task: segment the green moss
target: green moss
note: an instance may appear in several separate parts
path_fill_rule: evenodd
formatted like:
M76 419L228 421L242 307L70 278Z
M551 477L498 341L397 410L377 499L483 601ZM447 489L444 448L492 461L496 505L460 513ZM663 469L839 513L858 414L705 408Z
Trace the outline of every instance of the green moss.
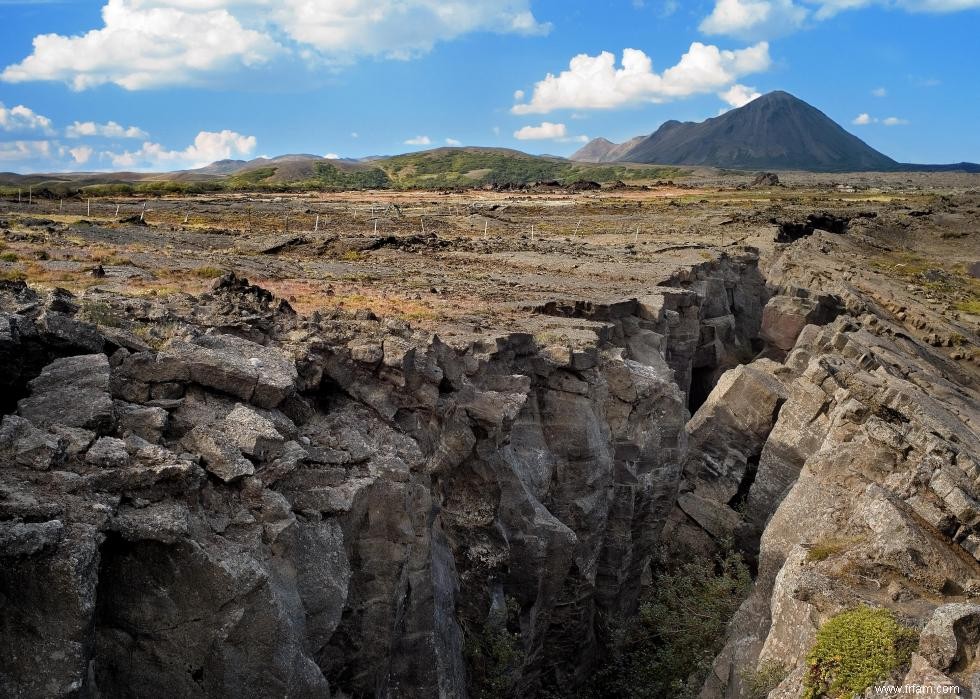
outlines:
M814 646L807 657L808 668L804 683L804 699L817 699L821 697L859 697L873 682L884 680L908 663L917 640L917 633L899 623L890 610L860 607L835 615L819 629Z

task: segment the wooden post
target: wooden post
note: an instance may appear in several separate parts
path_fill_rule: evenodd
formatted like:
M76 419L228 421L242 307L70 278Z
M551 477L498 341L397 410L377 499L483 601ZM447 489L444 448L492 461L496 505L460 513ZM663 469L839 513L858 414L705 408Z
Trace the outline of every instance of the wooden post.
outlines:
M531 225L531 229L530 238L532 243L534 242L535 238L534 224Z
M378 231L378 220L376 217L374 220L374 234L377 235Z
M143 223L146 209L146 203L144 200L140 216L140 222Z
M488 239L488 227L489 223L488 219L485 219L485 223L484 240Z
M59 202L59 211L60 213L63 209L63 199L60 199Z
M574 234L576 237L578 236L580 227L582 222L582 218L580 218L577 223L575 229Z
M318 232L318 227L320 215L316 213L316 218L315 223L314 232Z
M185 216L183 222L185 225L188 223L189 216L190 215L185 212Z
M90 217L91 215L91 200L89 197L87 200L87 216Z
M115 217L119 217L120 205L118 202L116 208L115 213Z
M422 217L420 216L421 227L421 231L423 235L425 234L424 217Z

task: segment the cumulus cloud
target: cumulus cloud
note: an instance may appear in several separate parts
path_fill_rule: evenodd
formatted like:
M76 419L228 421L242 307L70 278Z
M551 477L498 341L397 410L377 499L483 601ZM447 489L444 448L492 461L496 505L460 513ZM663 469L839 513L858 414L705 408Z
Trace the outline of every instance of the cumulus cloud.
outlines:
M552 140L562 142L588 142L588 136L584 135L568 135L566 124L560 123L554 123L546 121L537 126L528 125L514 132L513 137L519 140Z
M19 140L10 142L0 142L0 161L26 161L40 159L47 159L52 156L53 146L52 142L47 140Z
M20 62L6 67L0 77L9 83L36 80L64 81L77 91L112 82L128 90L199 83L231 70L263 65L280 56L297 56L310 61L348 62L362 55L407 59L429 51L435 44L478 31L528 35L546 34L551 26L536 20L526 0L318 0L109 0L102 8L102 26L78 35L41 34L33 39L33 52Z
M515 105L511 111L515 114L543 114L559 109L610 109L643 102L664 102L698 94L718 91L731 85L741 76L767 70L771 63L767 42L762 42L741 50L720 50L715 46L694 42L675 66L658 73L654 71L651 59L641 50L625 48L620 68L616 66L615 56L608 51L595 56L580 54L571 59L568 69L557 75L549 74L535 85L530 102Z
M719 97L732 107L739 108L760 97L761 93L757 91L754 87L749 87L739 84L735 84L726 91L719 93Z
M114 167L124 169L147 167L153 169L165 167L202 167L215 161L248 155L254 151L257 142L255 136L246 136L227 129L219 132L200 131L192 144L183 150L169 150L157 143L146 141L139 150L119 152L105 151L100 155L109 160Z
M52 134L52 122L49 118L39 114L24 105L18 105L8 109L0 101L0 130L11 132L30 131L39 131L46 134Z
M93 148L86 146L77 146L79 147L72 148L68 150L75 163L80 165L88 162L94 152Z
M711 35L729 35L747 39L770 38L791 33L803 26L809 14L809 10L795 4L790 0L717 0L713 12L700 23L701 32Z
M148 134L143 130L135 126L124 127L113 121L101 124L90 121L86 122L76 121L66 129L66 136L70 138L76 138L98 136L109 138L121 138L144 139L148 138Z
M335 160L340 159L340 155L336 153L330 152L331 153L326 153L323 157L326 159L331 160Z
M462 142L456 139L452 138L445 138L445 142L448 146L457 147L462 145Z
M980 8L980 0L716 0L712 11L700 24L701 32L712 35L727 35L752 40L786 35L803 27L810 19L818 21L828 19L843 11L859 9L874 5L911 12L944 13Z
M530 0L363 0L356 2L349 0L322 0L316 3L305 0L285 0L272 4L269 18L292 39L329 56L373 55L399 59L406 59L427 52L439 41L447 41L475 31L487 31L528 35L548 33L550 26L537 21L530 9Z
M110 0L102 9L103 27L77 36L46 34L33 38L33 53L19 63L7 67L0 76L5 81L55 80L65 82L77 91L112 82L128 90L197 82L207 75L240 66L252 66L264 63L281 50L277 42L262 32L247 28L218 0L203 2L156 2L152 0Z
M910 122L905 119L893 116L880 119L867 113L860 113L852 122L853 125L859 125L882 124L886 126L893 126L906 125Z
M565 124L548 122L546 121L537 126L526 126L514 132L514 137L519 140L552 140L566 137L567 133L567 129Z
M419 146L430 145L432 142L429 136L424 135L421 135L408 139L403 143L406 145L412 145Z

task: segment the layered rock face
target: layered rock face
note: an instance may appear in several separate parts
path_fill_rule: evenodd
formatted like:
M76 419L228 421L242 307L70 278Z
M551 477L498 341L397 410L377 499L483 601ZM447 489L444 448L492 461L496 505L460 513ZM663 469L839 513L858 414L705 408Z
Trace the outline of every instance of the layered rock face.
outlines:
M270 294L230 277L201 298L130 299L92 292L81 300L59 291L43 295L11 282L0 288L0 352L10 367L3 378L7 401L0 432L0 592L4 608L0 638L0 693L6 696L466 696L470 689L465 646L514 610L522 661L516 684L523 695L581 685L600 656L607 621L631 611L674 503L688 453L688 406L702 401L719 375L756 351L767 294L753 251L690 268L636 298L609 302L559 301L545 309L566 331L556 338L523 334L443 340L370 315L301 318ZM78 313L85 303L100 303L129 319L118 327L86 324Z
M764 355L778 355L790 339L794 343L782 363L762 358L726 374L688 425L690 442L681 489L668 533L707 553L722 540L732 540L758 563L758 574L750 596L732 622L727 642L702 693L707 697L748 697L751 673L777 667L782 681L769 697L801 697L807 674L807 655L822 624L838 612L864 605L888 608L920 634L908 675L888 679L896 684L958 687L962 695L976 695L980 580L980 435L980 395L972 368L955 363L925 342L938 328L918 323L922 339L894 321L879 296L846 279L801 293L799 285L814 282L813 264L803 266L826 241L815 240L788 247L770 268L770 282L783 292L766 305L761 335L770 342ZM822 328L808 322L814 306L796 301L824 297L820 304L843 314ZM773 328L794 328L789 336Z

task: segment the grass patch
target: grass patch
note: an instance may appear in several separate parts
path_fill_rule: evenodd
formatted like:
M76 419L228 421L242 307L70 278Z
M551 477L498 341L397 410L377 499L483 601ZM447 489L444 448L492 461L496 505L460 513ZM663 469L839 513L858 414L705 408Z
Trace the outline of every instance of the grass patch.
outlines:
M16 253L10 252L4 252L0 254L0 261L9 262L17 262L19 258Z
M771 692L783 682L788 675L789 671L788 667L774 661L765 661L756 670L742 671L740 675L745 688L745 699L766 699Z
M826 537L813 543L807 552L806 560L809 562L817 562L822 561L837 555L854 546L861 543L862 539L858 537Z
M220 277L225 273L223 269L211 266L204 266L193 269L190 274L194 277L204 279L214 279Z
M364 259L364 254L357 250L346 250L340 257L341 260L351 262L355 262L360 261Z
M124 323L124 319L123 315L110 305L104 302L87 301L83 300L81 304L81 314L83 318L97 325L109 327L121 327Z
M865 606L843 612L834 616L819 629L814 646L807 657L808 668L804 681L804 699L817 699L821 697L859 697L874 683L887 679L909 663L918 635L915 631L899 623L891 611L884 609L875 609Z

